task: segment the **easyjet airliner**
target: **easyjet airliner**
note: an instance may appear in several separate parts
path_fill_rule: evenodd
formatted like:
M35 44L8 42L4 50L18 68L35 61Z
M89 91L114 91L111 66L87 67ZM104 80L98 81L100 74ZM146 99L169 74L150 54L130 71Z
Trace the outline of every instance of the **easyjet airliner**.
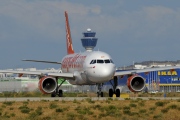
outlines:
M138 70L120 71L116 72L116 68L110 55L104 52L100 51L93 51L93 48L96 44L97 38L95 38L95 32L92 32L91 29L87 29L87 32L84 33L84 37L82 40L81 38L83 46L86 48L86 51L81 53L75 53L73 48L70 29L67 12L65 12L66 30L66 37L67 55L63 58L61 62L42 61L34 60L25 60L23 61L43 62L48 63L61 64L61 70L63 71L56 73L52 73L50 72L48 73L28 71L18 71L12 70L14 71L6 70L0 70L0 73L15 73L20 75L25 74L27 74L38 75L40 79L39 78L39 83L38 85L41 92L47 94L51 94L52 97L55 97L57 94L60 98L61 97L63 96L63 92L60 88L60 87L63 83L63 82L67 80L72 84L77 85L97 85L98 87L98 96L99 96L103 97L103 93L101 90L102 86L103 88L103 83L108 81L111 83L112 87L109 91L109 97L112 97L114 93L118 98L120 95L120 89L117 88L118 84L117 79L118 76L121 76L128 75L127 84L128 88L133 92L139 92L143 90L145 86L145 79L141 76L137 75L137 73L141 73L144 72L146 73L152 71L157 71L171 69L180 68L176 66L169 67L155 68L153 68ZM58 85L57 80L58 82L58 78L64 78L64 80L61 84Z

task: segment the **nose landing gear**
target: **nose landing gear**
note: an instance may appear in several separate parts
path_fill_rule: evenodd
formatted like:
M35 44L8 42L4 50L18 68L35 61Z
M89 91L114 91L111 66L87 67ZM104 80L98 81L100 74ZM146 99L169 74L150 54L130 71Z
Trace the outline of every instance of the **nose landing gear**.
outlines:
M101 91L103 84L103 83L99 84L98 83L98 88L97 97L103 97L104 96L102 91Z

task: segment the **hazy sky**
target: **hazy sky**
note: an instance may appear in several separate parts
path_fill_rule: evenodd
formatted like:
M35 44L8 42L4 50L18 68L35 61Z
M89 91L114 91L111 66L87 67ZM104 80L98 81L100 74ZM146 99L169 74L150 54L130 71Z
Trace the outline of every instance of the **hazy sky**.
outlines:
M24 62L20 61L23 59L35 59L40 60L61 61L62 57L66 55L65 36L65 24L64 11L68 12L71 29L71 33L73 41L73 45L76 52L85 51L81 44L82 32L86 31L87 28L91 28L93 31L97 32L96 37L98 37L98 42L95 49L109 53L117 66L131 65L133 61L140 62L150 60L180 60L180 0L105 0L48 0L0 0L0 64L0 69L15 68L24 68L31 67L44 68L59 67L58 65Z

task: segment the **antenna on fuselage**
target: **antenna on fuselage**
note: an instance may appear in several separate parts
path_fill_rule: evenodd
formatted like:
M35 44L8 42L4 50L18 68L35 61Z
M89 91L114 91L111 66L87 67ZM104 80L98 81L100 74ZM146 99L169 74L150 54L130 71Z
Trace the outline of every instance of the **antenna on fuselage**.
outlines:
M86 32L83 32L83 38L81 39L82 45L86 50L87 51L92 51L96 45L97 43L98 38L95 38L96 32L92 32L90 28L88 28Z

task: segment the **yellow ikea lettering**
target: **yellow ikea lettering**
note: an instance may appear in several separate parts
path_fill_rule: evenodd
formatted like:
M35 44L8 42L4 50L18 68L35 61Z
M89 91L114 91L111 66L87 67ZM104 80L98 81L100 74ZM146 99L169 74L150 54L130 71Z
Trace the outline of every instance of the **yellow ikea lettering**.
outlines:
M167 75L170 76L168 75L176 76L177 74L177 72L175 71L158 71L158 75L163 76Z

